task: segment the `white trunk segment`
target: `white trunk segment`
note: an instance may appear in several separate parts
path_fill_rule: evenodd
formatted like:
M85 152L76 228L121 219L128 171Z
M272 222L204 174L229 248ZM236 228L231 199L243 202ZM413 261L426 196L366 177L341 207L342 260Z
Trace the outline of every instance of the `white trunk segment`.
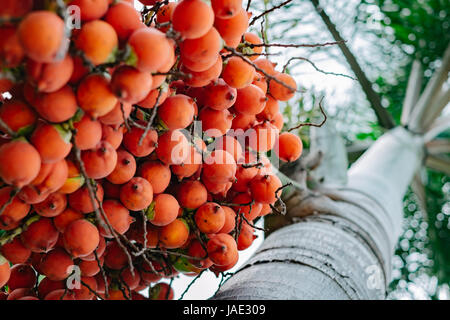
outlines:
M407 188L423 159L423 140L402 128L396 128L383 136L355 163L348 173L348 186L324 190L323 193L335 201L329 212L305 217L303 221L283 228L270 235L251 259L225 283L214 299L384 299L386 295L386 288L390 280L391 262L394 248L400 234L403 214L402 199Z
M341 186L347 184L347 177L346 173L348 166L347 150L346 150L344 142L337 131L335 125L334 120L329 119L322 127L311 127L310 132L311 145L310 146L310 152L312 153L320 151L324 154L320 165L318 168L311 172L312 177L319 181L323 179L323 183L329 186ZM335 170L330 170L331 167Z
M420 166L424 155L424 142L422 137L418 135L414 135L410 132L400 127L398 127L384 135L349 169L349 187L359 190L363 193L370 195L382 204L392 221L385 227L391 237L392 248L394 247L401 232L401 223L403 216L403 198L417 170Z
M445 116L444 115L436 119L431 127L426 133L424 137L425 142L430 142L440 134L450 128L450 114Z
M445 89L447 90L442 90L435 100L436 100L434 104L430 109L430 113L425 113L423 122L423 126L427 131L433 122L442 112L449 103L450 101L450 89Z
M410 76L408 82L406 94L402 110L401 120L401 124L404 126L408 124L410 120L410 116L413 109L419 98L420 93L422 84L423 74L422 66L420 60L414 60Z
M422 132L426 125L424 122L426 120L427 124L431 123L440 113L442 107L442 103L438 102L439 97L443 84L447 81L450 70L450 44L444 54L440 68L436 71L428 83L424 91L420 97L417 103L414 107L411 114L410 122L408 123L409 129L415 132Z

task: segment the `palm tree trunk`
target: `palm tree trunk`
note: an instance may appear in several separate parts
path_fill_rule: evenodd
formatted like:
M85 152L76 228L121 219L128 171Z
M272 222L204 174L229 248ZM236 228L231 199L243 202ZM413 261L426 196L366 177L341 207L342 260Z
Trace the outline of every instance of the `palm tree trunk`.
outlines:
M348 184L344 187L335 187L323 190L315 203L313 200L308 208L315 214L302 219L302 221L283 228L270 235L252 258L225 283L214 299L378 299L385 299L387 286L390 281L391 258L400 233L403 214L402 199L407 188L423 159L423 140L402 128L397 128L388 132L373 145L352 167L348 173Z

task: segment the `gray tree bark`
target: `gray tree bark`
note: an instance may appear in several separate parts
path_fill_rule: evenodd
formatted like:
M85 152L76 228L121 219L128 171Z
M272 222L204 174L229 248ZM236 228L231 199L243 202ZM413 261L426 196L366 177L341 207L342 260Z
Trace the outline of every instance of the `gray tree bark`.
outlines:
M420 166L423 159L423 139L402 128L396 128L383 136L349 169L347 186L325 188L316 194L298 204L302 211L314 214L303 218L299 222L283 228L270 235L252 258L225 283L214 299L283 299L384 299L391 274L391 258L400 233L403 214L402 198L416 171Z

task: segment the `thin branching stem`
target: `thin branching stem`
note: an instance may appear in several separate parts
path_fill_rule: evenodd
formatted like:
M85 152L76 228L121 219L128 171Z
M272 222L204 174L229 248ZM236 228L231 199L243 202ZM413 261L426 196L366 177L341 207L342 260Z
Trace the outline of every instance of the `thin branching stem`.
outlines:
M201 277L204 272L208 270L209 269L204 269L192 280L183 292L180 297L179 300L182 300L187 292L188 292L194 283Z
M357 79L351 76L344 74L340 73L328 72L323 70L318 67L317 66L314 62L307 58L301 57L291 57L284 66L282 70L285 72L290 63L295 60L299 60L307 62L317 71L326 75L331 75L344 77L348 78L352 80L357 80Z
M153 107L152 113L145 129L139 140L138 145L141 146L145 138L153 126L154 119L156 118L159 102L162 95L163 88L162 90L161 86L158 90L158 94L157 98Z
M274 11L283 7L293 1L294 0L287 0L278 5L266 10L259 15L254 17L250 23L249 26L251 26L259 19L265 16Z
M5 131L10 137L15 138L17 135L17 133L12 130L3 120L3 119L0 118L0 123L1 129Z
M300 128L306 126L322 127L326 122L327 120L327 116L322 106L323 96L319 103L319 107L321 112L324 117L322 121L319 123L302 123L294 127L287 130L289 132Z

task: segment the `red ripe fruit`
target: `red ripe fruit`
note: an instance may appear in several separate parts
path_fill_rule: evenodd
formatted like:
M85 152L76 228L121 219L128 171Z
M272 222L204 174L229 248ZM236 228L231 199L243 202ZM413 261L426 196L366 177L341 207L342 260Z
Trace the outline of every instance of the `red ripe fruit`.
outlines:
M217 29L222 37L225 41L227 45L236 48L239 44L243 35L248 28L249 24L249 17L247 11L241 7L239 11L232 17L223 19L218 17L217 16L215 20L214 25Z
M86 256L81 257L82 260L85 261L96 261L95 255L94 253L98 254L97 255L97 257L102 257L104 252L106 248L106 242L104 238L105 237L100 236L100 240L98 245L94 252Z
M98 65L114 61L115 57L114 55L118 45L118 37L113 27L108 23L102 20L93 20L82 25L81 30L76 34L75 45L78 49L82 51L86 58L94 65Z
M7 260L13 264L19 264L27 262L31 254L31 250L30 250L23 245L20 239L20 237L15 237L12 241L5 244L0 248L0 252Z
M67 292L67 290L65 289L57 289L59 290L55 290L49 293L45 296L44 300L75 300L75 296L73 292Z
M266 104L267 98L262 90L258 87L252 84L244 88L237 90L237 99L234 105L234 109L240 113L244 114L255 115L263 111Z
M233 119L233 115L226 109L222 110L216 110L204 107L199 114L199 120L202 121L202 128L205 133L210 137L216 138L221 136L227 133L227 131L231 128Z
M180 45L180 49L181 59L187 59L192 61L201 60L209 60L213 59L216 60L219 53L222 47L222 41L220 35L213 26L204 36L198 38L192 39L187 39L183 41Z
M222 110L230 108L236 101L237 95L237 90L227 84L224 80L220 78L216 82L209 85L206 89L204 93L203 101L203 105L212 109L217 110Z
M164 103L159 107L158 111L158 115L161 120L166 127L170 130L181 129L185 128L191 124L194 117L195 111L197 107L194 100L190 97L182 94L178 94L170 97L166 99Z
M227 60L226 65L225 65L222 73L222 77L227 84L234 88L239 89L243 88L249 85L253 82L255 71L254 67L244 61L239 57L233 56Z
M141 280L141 278L138 271L137 273L135 270L134 275L132 273L130 268L128 267L121 271L120 276L121 278L128 287L132 290L136 289L138 287Z
M203 269L210 267L212 265L212 261L208 258L207 257L207 253L202 243L199 241L195 239L190 242L188 249L188 254L190 257L199 258L197 259L189 259L189 262L198 268ZM201 259L203 260L198 260Z
M23 47L28 57L38 62L45 63L51 63L60 60L65 57L67 46L65 39L64 21L55 13L48 11L34 11L27 15L21 22L18 29L18 34L19 40Z
M242 163L244 159L243 156L243 149L241 143L235 138L229 135L225 135L220 137L215 140L215 150L222 150L226 151L232 155L237 164L238 164Z
M169 194L158 194L155 198L147 214L149 220L153 225L158 226L165 226L171 223L177 218L180 207L178 202L176 198Z
M263 42L261 38L254 33L250 32L246 32L243 36L243 42L250 46L251 49L253 54L258 54L262 53L263 47L264 46L257 46L251 47L251 45L259 45L263 44ZM257 59L259 55L254 55L249 57L249 59L253 61Z
M111 182L115 184L123 184L127 182L132 179L135 174L136 170L136 161L133 155L124 150L121 149L117 151L117 161L116 166L112 173L107 176L106 179Z
M251 194L255 201L262 203L268 204L272 204L276 202L278 196L282 194L280 189L276 195L276 191L283 186L279 178L275 175L258 175L249 183Z
M46 217L55 217L62 213L66 209L67 203L67 198L65 194L60 193L56 192L49 195L44 201L37 204L33 205L34 210L41 216Z
M37 150L32 145L25 141L19 140L15 140L2 145L0 148L0 177L2 181L10 185L13 185L19 188L25 186L35 179L39 172L41 164L41 158Z
M63 235L64 245L65 249L74 257L81 257L86 256L92 253L97 247L99 243L99 233L97 228L93 224L86 220L81 219L74 221L66 227Z
M296 135L288 132L284 132L279 136L278 143L276 146L275 150L277 154L280 159L286 162L291 162L296 160L302 155L303 145L301 139Z
M114 71L111 81L111 88L120 101L125 103L134 104L142 100L147 96L150 91L152 87L152 77L150 73L146 72L142 72L137 69L133 67L127 66L121 66Z
M39 220L34 222L29 225L25 231L21 235L22 244L33 252L40 253L47 252L54 247L58 239L59 233L54 226L52 220L48 218L40 218Z
M271 95L276 99L282 101L287 101L294 96L297 89L297 85L294 79L290 75L283 73L278 73L275 77L279 82L273 81L275 80L270 80L269 85L269 90Z
M97 283L96 278L83 276L81 279L82 282L79 289L74 289L73 292L76 300L93 300L91 299L95 297L94 292L96 292L97 288Z
M267 120L271 121L275 119L275 118L279 112L279 104L277 100L272 97L273 96L268 95L266 103L264 108L262 112L260 112L257 116L258 120L262 121Z
M277 128L278 128L279 131L281 131L284 125L284 118L283 116L279 111L274 117L272 121L271 120L271 124Z
M255 126L251 129L247 133L249 137L249 146L254 150L258 152L266 152L272 150L278 138L279 130L269 122L265 122Z
M42 163L52 163L57 162L62 160L70 153L72 146L70 140L72 136L71 132L66 132L61 126L48 124L40 123L33 133L30 140L33 145L39 153L41 157Z
M6 261L2 263L0 263L0 287L3 287L8 281L10 277L11 272L9 263L10 262Z
M162 88L160 89L154 89L149 92L149 93L144 99L137 103L137 105L145 109L151 109L162 104L167 98L169 94L169 90L167 90ZM160 92L161 89L161 94Z
M248 185L251 180L257 175L259 170L257 166L256 167L257 162L256 157L248 151L245 154L245 160L244 165L239 166L236 173L236 183L232 185L233 190L240 192L247 192L249 187ZM249 166L245 166L246 163Z
M225 213L221 206L217 204L212 202L208 202L199 207L196 212L194 218L197 226L202 233L209 234L216 233L222 229L225 223Z
M254 63L259 69L263 70L266 74L271 75L273 76L277 74L277 72L275 69L276 64L272 62L265 58L260 58L256 60L255 59ZM263 73L261 71L257 71L260 75L265 77Z
M29 12L33 7L33 0L24 0L19 2L17 1L12 0L8 1L2 1L2 5L0 8L0 16L3 18L19 18L23 16Z
M68 83L74 70L74 61L70 55L67 55L63 60L52 63L39 63L32 60L27 60L26 67L28 79L39 92L49 93L59 90Z
M106 14L105 19L115 30L120 41L127 40L132 33L136 30L142 27L141 15L139 13L132 5L123 1L121 1L111 6Z
M9 292L7 299L8 300L29 300L29 299L33 300L35 293L33 292L34 290L30 288L19 288Z
M219 195L223 198L227 196L228 191L230 190L232 186L232 182L225 182L227 183L210 181L206 176L202 175L201 179L203 183L207 189L209 193L215 195Z
M201 0L181 0L174 9L172 15L172 25L175 31L179 32L183 38L190 39L195 39L203 36L212 28L214 21L214 13L212 9L208 4Z
M208 192L204 185L200 181L194 180L187 180L182 183L178 191L178 199L182 207L189 209L196 209L202 205L207 201Z
M73 72L69 81L69 83L73 85L77 85L80 81L83 78L87 75L89 71L88 67L84 65L84 63L83 59L79 56L74 56L73 59L74 64L74 68Z
M11 269L11 274L8 283L9 290L12 291L18 288L33 288L36 283L37 279L36 273L31 266L24 264L16 264Z
M92 277L96 275L100 272L100 270L98 262L94 259L93 261L89 261L81 260L79 264L78 265L80 268L82 277L83 276ZM100 265L103 266L104 262L104 258L102 255L99 259ZM102 281L104 281L103 278Z
M221 56L218 56L217 58L210 68L198 72L191 70L185 65L182 66L181 70L190 76L190 77L185 80L186 84L194 88L201 88L209 84L219 78L222 71L223 65L223 61Z
M172 45L166 37L165 34L154 28L150 27L146 28L140 28L133 32L128 41L128 45L131 47L132 51L136 58L136 62L133 66L143 72L152 73L156 72L167 64L173 54L174 49Z
M111 145L111 144L105 141L101 141L94 149L83 151L81 155L82 160L84 163L86 171L88 177L94 179L101 179L106 177L113 172L116 166L117 162L117 153L115 149Z
M250 247L251 246L253 242L257 237L254 233L254 228L244 222L244 223L240 232L237 243L238 245L238 250L244 250Z
M228 19L234 17L241 10L242 6L242 0L212 0L211 2L214 13L216 17L223 19Z
M30 206L16 196L14 196L14 188L6 186L0 189L0 206L2 207L10 201L11 196L13 196L11 203L6 206L0 216L0 229L8 228L9 226L13 226L27 216L30 210Z
M258 87L266 94L267 94L268 86L268 84L265 77L259 73L257 72L256 71L252 84L256 85Z
M95 119L96 118L106 115L114 109L118 101L111 89L110 84L108 79L102 75L98 74L90 74L82 80L78 87L77 96L78 103L81 109Z
M0 118L11 130L20 134L31 131L37 120L37 116L33 109L28 106L20 100L9 100L3 104L0 108ZM6 128L0 125L0 130L6 133Z
M138 175L144 178L149 181L152 186L154 194L158 194L163 192L169 186L171 178L171 172L170 167L158 161L146 161L148 162L141 163L139 169L139 173Z
M171 21L171 18L173 10L176 6L177 4L174 2L169 2L160 8L157 13L156 22L160 24L163 24L167 22ZM159 26L158 29L163 32L167 32L169 30L169 26Z
M133 126L131 130L124 135L123 142L125 148L135 156L138 157L144 157L150 155L154 151L158 141L158 133L154 130L150 130L145 136L142 140L141 144L139 143L145 131L143 129L139 128Z
M232 208L236 211L234 212L244 215L247 220L251 221L255 219L255 218L259 216L262 209L262 204L259 202L255 202L255 199L252 199L252 198L249 194L245 193L240 193L242 194L239 194L233 198L232 202L236 204L241 204L241 206L235 206Z
M69 224L76 220L79 220L84 218L83 214L74 210L70 208L67 208L67 209L53 219L54 224L56 228L59 232L63 233Z
M203 167L203 171L202 175L212 182L224 183L229 182L234 182L237 167L234 158L231 154L226 151L222 150L214 150L209 156L205 158Z
M119 201L115 200L107 200L103 202L103 208L105 212L108 221L115 232L122 234L128 231L129 227L133 220L129 213L128 209L122 205ZM105 225L104 227L100 225L99 229L102 236L109 238L113 237L109 228ZM102 221L103 223L103 217L101 217Z
M153 197L153 189L150 183L145 179L140 177L136 177L131 179L128 183L122 186L120 192L120 199L125 207L132 211L139 211L145 209L152 203Z
M242 134L243 134L245 130L246 130L253 126L256 121L256 119L255 115L250 115L246 114L236 113L234 119L233 117L232 125L232 129L238 132L243 129Z
M236 223L236 215L235 211L231 208L226 206L222 206L223 211L224 209L225 217L225 221L224 225L221 230L218 231L218 233L229 233L235 229Z
M19 41L16 27L1 26L0 29L0 66L7 68L13 68L19 66L23 59L25 55L24 51Z
M93 149L100 141L102 137L102 127L100 121L92 120L89 116L84 115L80 121L74 123L74 127L76 131L74 138L75 139L75 143L80 150L84 150Z
M221 233L212 236L207 244L207 250L209 258L213 261L214 264L221 266L229 265L235 260L238 255L238 251L236 242L233 237L228 234Z
M123 139L125 128L124 126L118 126L102 125L102 140L109 142L113 148L117 150L120 146L123 140Z
M38 193L48 193L57 191L65 185L66 181L70 178L79 176L78 170L71 161L67 161L63 159L63 160L50 164L42 163L40 171L37 177L31 182L30 186Z
M51 280L47 277L45 277L39 282L38 289L38 294L39 298L43 299L46 295L53 291L66 288L65 287L65 285L64 281L55 281Z
M174 296L174 292L173 288L166 283L162 283L160 282L151 288L149 299L152 300L173 300Z
M110 268L115 270L119 270L125 267L128 263L128 259L127 255L123 250L118 244L116 241L113 241L109 243L108 244L105 251L104 258L105 265Z
M108 9L108 4L109 6L110 1L106 0L72 0L68 5L74 5L80 7L81 19L83 21L89 21L99 19L104 16Z
M98 205L95 201L95 209L92 203L87 186L83 186L83 187L79 189L73 193L69 195L69 203L70 207L84 214L88 213L93 212L98 208ZM101 184L96 184L96 197L99 201L103 201L104 191Z
M195 173L199 172L200 169L202 164L202 156L194 147L190 147L190 155L186 161L180 165L172 165L171 168L172 172L176 175L179 181L180 181L185 178L193 176Z
M132 105L128 103L117 102L114 108L109 112L105 115L99 118L99 120L102 124L115 126L120 125L124 123L124 119L128 119L131 113L132 109ZM122 114L122 110L123 108L123 112Z
M158 140L158 146L156 149L156 155L161 161L167 165L179 165L183 163L188 159L190 152L190 146L188 140L182 132L178 130L172 130L174 131L169 131L160 136Z
M72 271L73 261L69 254L65 250L61 248L57 248L44 255L41 261L40 266L42 273L46 276L51 280L56 281L60 281L66 279L70 275Z
M187 224L183 219L177 219L169 224L163 227L159 231L159 238L162 246L168 249L174 249L182 247L187 241L189 237L189 228Z

